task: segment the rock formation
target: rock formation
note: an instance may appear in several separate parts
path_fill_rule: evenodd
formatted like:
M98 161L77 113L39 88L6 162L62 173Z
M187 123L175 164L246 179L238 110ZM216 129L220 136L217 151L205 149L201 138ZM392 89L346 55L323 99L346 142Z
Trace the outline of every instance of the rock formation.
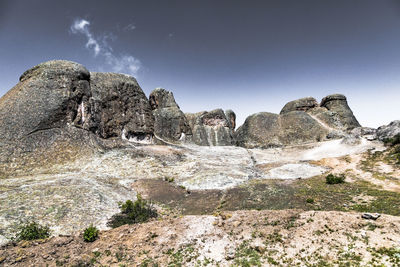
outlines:
M249 116L241 127L235 133L236 123L236 114L231 110L224 111L220 109L185 115L180 109L175 100L172 92L160 88L153 90L148 100L134 77L122 74L89 72L86 68L77 63L60 60L56 60L40 64L28 70L22 75L18 84L0 99L0 146L1 150L0 163L37 150L49 151L50 147L59 147L53 152L62 155L64 150L73 155L88 148L97 149L109 141L114 144L124 140L151 143L153 136L162 141L175 143L190 142L204 146L223 146L235 144L246 147L264 147L306 143L344 136L345 132L360 126L349 107L345 96L336 94L325 97L320 104L311 96L289 102L284 106L279 115L265 112ZM382 128L380 139L390 135ZM67 144L69 149L64 149Z
M261 147L262 148L273 147L292 144L297 144L320 141L324 139L328 133L328 130L321 125L309 115L305 112L301 111L293 111L280 115L272 113L263 112L252 115L247 118L242 126L238 128L235 134L235 137L237 145L249 148Z
M293 111L307 111L311 109L319 106L317 101L312 97L307 97L288 102L282 109L280 113L280 114L284 114Z
M348 105L347 100L345 96L340 94L335 94L327 96L321 100L320 107L325 107L328 111L336 113L338 115L340 122L344 127L346 130L350 130L354 128L359 127L361 126L355 117L353 113Z
M0 167L0 174L7 168L18 166L22 169L22 163L18 163L20 160L24 164L33 164L41 158L42 152L47 155L53 153L50 158L64 160L84 152L85 148L79 146L83 143L87 143L86 149L91 143L89 134L90 116L91 112L89 100L91 96L89 71L80 64L61 60L56 60L40 64L26 71L20 78L20 82L0 99L0 164L4 163L5 168ZM22 158L29 155L33 156L30 163Z
M92 72L90 78L90 83L92 95L91 102L92 112L90 129L102 138L119 137L138 141L145 140L150 141L154 128L154 120L149 102L136 80L132 77L124 74L106 73L100 73Z
M180 109L176 103L174 98L173 93L161 88L157 88L150 93L149 99L152 111L155 119L154 126L154 134L155 136L164 140L172 142L181 141L191 141L192 132L187 119L184 113Z
M229 110L225 113L229 115L229 120L222 109L217 109L212 111L207 112L207 111L196 113L187 113L185 114L189 122L189 124L192 130L193 138L193 142L198 145L207 146L220 146L233 145L234 143L233 133L234 127L236 123L235 120L236 116L233 111Z
M400 120L394 120L396 121L392 121L390 124L382 126L379 127L376 132L377 138L381 141L395 137L395 136L400 134Z
M347 131L360 126L353 114L347 103L346 97L342 95L336 94L325 97L320 104L313 97L307 97L289 102L283 107L279 114L267 113L259 113L249 116L241 127L237 131L235 135L236 142L239 146L250 147L266 147L305 143L319 141L332 138L339 138L345 136Z

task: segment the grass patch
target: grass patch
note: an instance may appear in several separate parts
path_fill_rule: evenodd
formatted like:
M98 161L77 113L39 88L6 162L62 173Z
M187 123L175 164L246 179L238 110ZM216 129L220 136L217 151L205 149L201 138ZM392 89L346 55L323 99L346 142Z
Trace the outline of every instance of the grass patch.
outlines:
M18 232L16 236L16 240L18 241L25 240L34 240L48 238L50 235L50 230L48 226L43 226L38 223L34 221L30 222L28 222L22 225L18 228Z
M330 174L326 176L326 183L329 184L338 184L343 183L345 182L345 178L344 175L337 176L332 174Z

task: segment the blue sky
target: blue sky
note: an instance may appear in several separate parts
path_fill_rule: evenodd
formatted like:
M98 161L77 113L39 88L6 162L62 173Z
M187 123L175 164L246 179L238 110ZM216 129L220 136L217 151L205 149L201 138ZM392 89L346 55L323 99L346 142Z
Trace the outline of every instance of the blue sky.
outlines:
M4 94L16 84L20 75L27 69L42 62L53 59L64 59L79 62L92 71L108 71L128 73L135 76L147 95L156 87L162 87L174 92L175 97L183 112L195 112L217 108L232 109L236 112L239 125L252 113L266 111L278 113L285 103L300 97L312 96L319 100L328 94L343 93L348 97L349 105L362 125L376 127L400 118L400 1L339 0L333 1L308 0L244 1L88 1L50 1L46 0L24 1L19 0L9 1L0 0L0 95Z

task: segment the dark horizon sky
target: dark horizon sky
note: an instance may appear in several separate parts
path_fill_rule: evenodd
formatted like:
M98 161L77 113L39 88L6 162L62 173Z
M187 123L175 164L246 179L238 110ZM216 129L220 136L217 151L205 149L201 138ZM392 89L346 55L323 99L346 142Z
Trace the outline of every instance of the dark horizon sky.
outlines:
M16 84L20 75L29 68L47 60L64 59L81 63L91 71L111 71L134 75L147 95L158 86L172 91L183 112L195 112L217 108L232 109L237 113L239 126L249 114L265 111L278 113L286 102L306 96L312 96L319 100L328 94L341 93L346 94L350 106L362 125L376 127L400 118L400 1L339 0L333 1L308 0L244 1L98 1L0 0L0 97Z

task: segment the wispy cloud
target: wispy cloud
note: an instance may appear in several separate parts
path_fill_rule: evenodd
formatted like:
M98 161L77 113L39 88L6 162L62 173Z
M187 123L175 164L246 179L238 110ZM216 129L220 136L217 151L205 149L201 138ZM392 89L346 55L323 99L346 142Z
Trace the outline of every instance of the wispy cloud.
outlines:
M132 24L128 24L128 25L124 27L124 30L129 31L135 30L136 28L136 26L135 25L131 23Z
M120 55L116 55L112 48L105 40L110 39L108 35L100 36L95 36L90 30L90 22L87 20L78 18L80 19L75 19L70 28L72 34L83 34L87 39L85 46L89 50L93 51L95 57L103 59L105 64L109 66L101 69L109 69L114 72L130 74L136 76L142 65L140 61L131 55L127 54ZM135 26L130 24L130 30L133 30Z

